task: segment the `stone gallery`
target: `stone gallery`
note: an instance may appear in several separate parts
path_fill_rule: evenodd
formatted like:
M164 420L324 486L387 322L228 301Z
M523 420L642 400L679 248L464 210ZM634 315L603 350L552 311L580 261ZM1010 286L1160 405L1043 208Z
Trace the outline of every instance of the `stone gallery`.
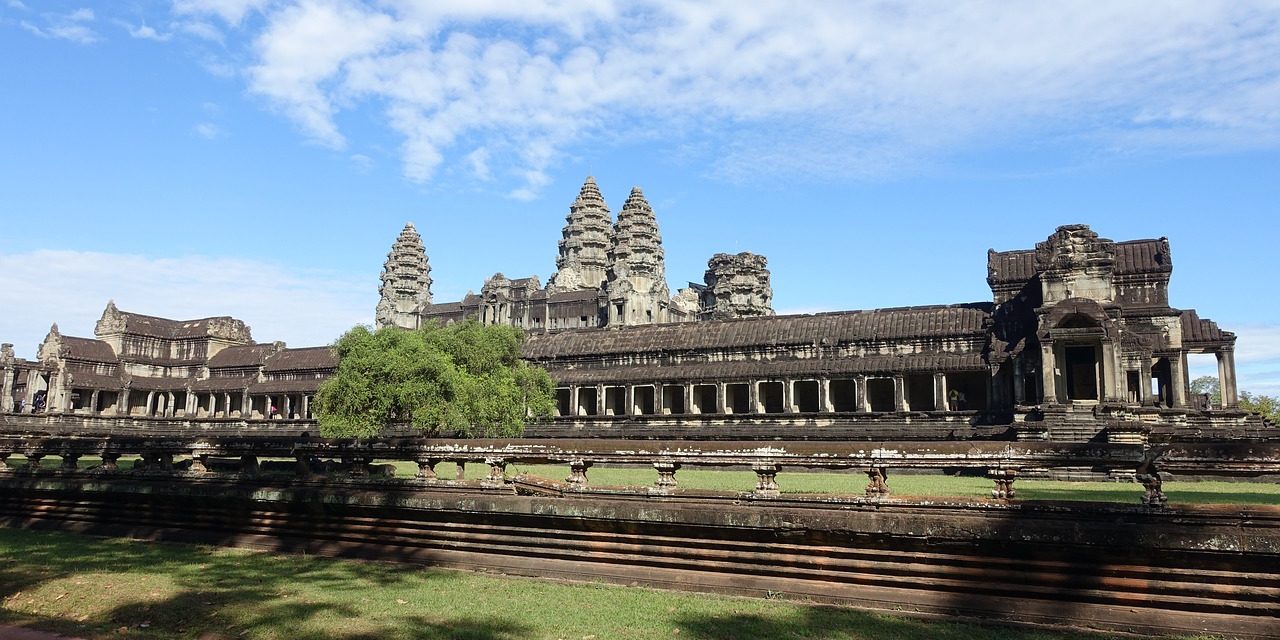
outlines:
M1103 420L1233 427L1260 420L1236 409L1234 335L1192 311L1169 306L1168 289L1173 263L1167 238L1112 242L1083 225L1061 226L1032 249L987 252L989 302L775 316L766 259L750 253L713 255L701 283L670 294L657 218L639 188L633 189L615 220L593 179L588 178L567 214L554 271L544 287L536 276L512 279L497 273L462 301L434 303L428 256L412 223L395 240L384 267L376 316L378 326L413 327L471 319L525 329L524 358L547 369L557 383L555 422L582 424L755 417L781 424L899 416L990 423L1057 421L1060 434L1086 438L1106 427ZM312 396L337 363L328 347L289 349L282 343L256 343L244 322L227 316L181 321L124 312L109 302L91 338L63 335L54 324L33 362L14 357L11 344L3 347L2 409L8 412L212 420L310 420ZM1190 394L1187 355L1216 354L1222 393L1216 406Z

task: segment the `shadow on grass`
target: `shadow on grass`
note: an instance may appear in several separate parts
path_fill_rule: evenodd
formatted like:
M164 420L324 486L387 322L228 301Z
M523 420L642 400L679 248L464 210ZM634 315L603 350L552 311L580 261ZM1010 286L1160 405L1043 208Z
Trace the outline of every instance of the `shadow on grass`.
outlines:
M225 639L266 636L280 640L331 638L344 640L457 638L467 640L513 640L530 636L532 631L518 621L503 619L473 620L446 611L434 619L417 614L412 607L387 610L384 603L369 603L365 595L381 587L423 586L445 574L410 566L354 562L261 553L216 551L212 548L96 539L66 533L0 529L0 620L71 635L95 637L127 631L128 637L151 638L196 637ZM76 595L59 604L69 591Z
M903 618L831 607L812 606L801 609L794 615L783 617L768 617L752 614L709 615L693 614L682 616L676 622L681 637L696 640L733 640L743 638L764 638L790 640L884 639L911 640L1042 640L1091 639L1102 640L1110 636L1067 633L970 624L948 623L944 621Z

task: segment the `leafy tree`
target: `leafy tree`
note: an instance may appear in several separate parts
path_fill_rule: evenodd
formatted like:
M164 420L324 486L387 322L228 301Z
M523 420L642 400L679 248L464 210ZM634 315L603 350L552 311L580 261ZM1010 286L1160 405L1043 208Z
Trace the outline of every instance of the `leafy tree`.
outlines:
M1247 391L1240 391L1238 399L1239 408L1251 412L1260 414L1274 425L1280 425L1280 398L1259 394L1255 395ZM1215 406L1222 404L1218 378L1214 376L1202 376L1194 379L1191 383L1191 392L1194 394L1209 393Z
M1246 391L1239 393L1239 405L1241 409L1260 414L1273 425L1280 426L1280 398L1264 395L1255 395Z
M472 437L512 437L522 434L526 416L549 416L554 407L552 381L543 369L532 367L519 358L523 333L512 326L484 326L471 321L445 327L434 323L413 331L389 327L373 331L363 325L352 328L333 345L340 359L336 374L321 384L315 401L321 432L326 437L372 437L389 425L402 421L427 434Z
M1200 376L1191 381L1190 390L1193 395L1205 394L1209 394L1213 406L1221 406L1221 392L1217 376Z

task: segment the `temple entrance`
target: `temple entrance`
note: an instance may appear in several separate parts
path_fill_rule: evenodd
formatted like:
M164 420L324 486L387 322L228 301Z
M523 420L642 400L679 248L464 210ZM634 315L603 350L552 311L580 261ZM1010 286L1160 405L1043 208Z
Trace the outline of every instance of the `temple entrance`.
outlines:
M1173 395L1171 363L1168 358L1160 357L1152 367L1152 395L1155 399L1158 407L1173 407Z
M784 388L782 382L771 381L767 382L759 382L758 387L759 397L764 413L783 413L785 408L784 405Z
M895 398L894 381L889 378L872 378L867 380L867 387L866 391L868 403L872 412L890 412L895 411Z
M597 414L598 410L598 396L596 387L581 387L578 391L578 415L583 416L593 416Z
M1068 400L1098 400L1098 349L1094 346L1065 346L1064 351L1064 369Z

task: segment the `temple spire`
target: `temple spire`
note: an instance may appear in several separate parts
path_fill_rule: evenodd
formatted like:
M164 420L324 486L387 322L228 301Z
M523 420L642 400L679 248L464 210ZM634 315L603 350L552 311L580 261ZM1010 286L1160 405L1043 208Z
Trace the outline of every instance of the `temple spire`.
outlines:
M377 307L376 318L378 327L397 326L404 328L417 328L419 312L432 302L430 268L420 235L411 222L406 224L388 254L381 277L380 301Z
M607 288L610 302L609 319L610 326L624 326L668 321L669 290L665 277L665 263L659 228L652 208L639 187L634 187L619 213L611 234L608 257Z
M598 288L607 277L608 257L612 219L611 213L593 177L588 176L577 198L571 205L558 247L559 253L556 262L557 272L548 280L548 287L560 290L591 289Z

